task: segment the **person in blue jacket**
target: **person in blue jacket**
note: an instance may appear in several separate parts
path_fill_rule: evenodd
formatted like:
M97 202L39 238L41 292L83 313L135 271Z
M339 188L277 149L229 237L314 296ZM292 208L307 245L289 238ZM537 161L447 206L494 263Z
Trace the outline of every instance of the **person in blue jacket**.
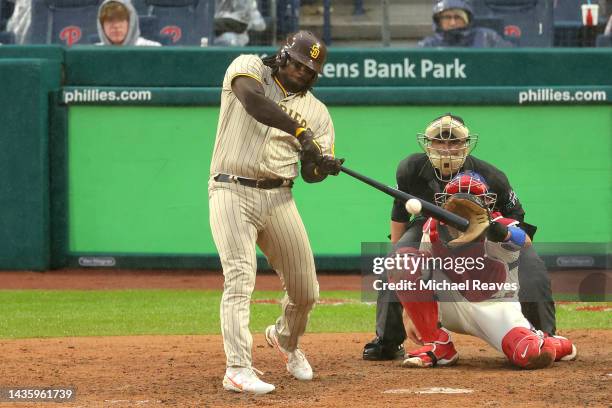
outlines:
M434 34L425 38L418 43L418 47L448 47L497 48L513 47L511 43L505 40L494 30L482 27L474 27L473 23L474 18L473 11L470 4L463 0L440 0L434 4L433 11L433 20Z

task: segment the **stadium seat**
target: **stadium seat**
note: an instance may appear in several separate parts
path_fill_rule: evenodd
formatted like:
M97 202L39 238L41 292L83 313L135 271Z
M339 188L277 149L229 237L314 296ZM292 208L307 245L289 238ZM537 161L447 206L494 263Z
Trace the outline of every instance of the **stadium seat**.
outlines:
M32 0L32 17L28 42L35 44L48 44L55 43L70 46L77 44L86 44L91 35L97 33L96 19L99 5L102 0Z
M13 32L6 31L2 31L1 33L0 31L0 44L15 44L15 36Z
M276 33L276 1L272 0L258 0L257 2L259 10L266 24L266 28L263 32L249 31L249 36L250 38L249 45L270 45L274 44Z
M6 25L14 9L14 3L7 0L0 0L0 31L4 30L6 29Z
M159 25L159 34L163 37L169 37L170 40L169 45L185 45L200 46L202 37L206 37L209 42L212 37L214 9L214 5L213 0L144 0L147 7L147 15L157 17Z
M505 37L521 47L549 47L553 45L553 0L474 0L473 3L475 18L498 18L502 20L503 24Z
M581 22L581 5L586 4L586 0L558 0L554 2L554 19L555 23L560 22Z
M586 4L586 0L557 0L554 5L554 47L591 47L595 46L597 36L602 30L606 20L600 20L600 25L595 27L585 27L582 23L582 16L581 5Z
M612 47L612 35L607 35L601 34L597 36L596 41L596 47Z
M146 15L147 13L147 5L144 0L131 0L132 4L136 10L139 15L139 16Z

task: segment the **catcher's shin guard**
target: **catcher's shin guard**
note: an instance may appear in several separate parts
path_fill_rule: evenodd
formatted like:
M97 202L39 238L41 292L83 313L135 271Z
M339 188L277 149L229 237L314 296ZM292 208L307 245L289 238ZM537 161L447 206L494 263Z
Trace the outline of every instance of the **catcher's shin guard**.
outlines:
M515 327L508 332L502 340L502 350L512 364L518 367L528 369L537 369L550 367L556 359L556 351L555 347L550 340L546 341L544 335L540 332L535 332L523 327Z
M402 362L402 366L407 367L426 367L447 366L454 365L458 359L458 354L453 343L449 332L443 328L437 329L437 336L436 340L429 342L425 342L424 346L418 349L408 352L407 358Z
M555 361L572 361L576 359L577 355L577 351L576 347L571 340L561 336L551 336L545 333L545 343L550 345L554 348L556 352L556 356Z
M434 300L430 302L402 302L403 307L410 318L424 343L437 341L440 329L438 327L439 318L438 305Z

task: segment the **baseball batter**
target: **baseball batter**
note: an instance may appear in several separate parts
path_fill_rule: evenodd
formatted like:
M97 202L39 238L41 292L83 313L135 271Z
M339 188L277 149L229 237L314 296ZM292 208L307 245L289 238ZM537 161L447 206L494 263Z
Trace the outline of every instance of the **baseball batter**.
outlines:
M256 269L256 244L280 278L286 293L282 301L282 314L274 325L268 327L265 334L268 344L277 348L291 374L299 380L312 380L313 371L302 351L298 347L299 338L305 331L309 315L318 297L319 292L313 256L306 231L293 199L291 189L299 169L303 179L310 183L323 181L328 175L337 175L343 160L334 159L334 129L328 110L310 91L326 59L326 46L310 32L301 31L291 36L275 56L263 59L255 55L241 55L229 65L223 82L219 120L211 167L209 190L210 223L214 240L221 259L225 281L220 310L222 332L227 363L223 384L224 389L239 392L269 393L275 386L259 379L252 365L252 337L249 330L250 300L255 283Z
M444 192L436 195L436 203L444 208L469 220L471 226L463 233L449 226L430 218L424 225L420 249L405 247L397 248L397 253L434 259L444 259L444 266L410 268L399 275L418 284L415 290L405 290L397 292L403 307L413 324L408 326L409 337L424 346L409 352L403 366L430 367L453 364L459 359L448 329L479 337L504 354L513 365L522 368L532 369L549 367L554 361L573 360L576 356L576 349L570 340L560 336L551 336L535 330L523 315L517 298L518 288L518 260L521 247L530 245L530 239L518 225L517 221L505 218L500 213L492 212L496 197L490 193L485 181L478 173L460 173L445 187ZM446 281L448 290L439 291L423 283L432 281L438 286ZM455 266L447 266L448 259L456 261ZM394 279L398 278L398 270L394 272Z

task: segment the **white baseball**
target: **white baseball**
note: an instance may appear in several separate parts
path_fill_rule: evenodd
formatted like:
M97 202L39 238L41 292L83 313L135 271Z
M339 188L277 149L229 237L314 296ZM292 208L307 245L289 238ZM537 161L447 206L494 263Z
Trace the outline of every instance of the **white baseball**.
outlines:
M422 206L421 202L417 199L409 199L406 203L405 205L406 209L409 213L413 215L417 215L421 213L422 207Z

